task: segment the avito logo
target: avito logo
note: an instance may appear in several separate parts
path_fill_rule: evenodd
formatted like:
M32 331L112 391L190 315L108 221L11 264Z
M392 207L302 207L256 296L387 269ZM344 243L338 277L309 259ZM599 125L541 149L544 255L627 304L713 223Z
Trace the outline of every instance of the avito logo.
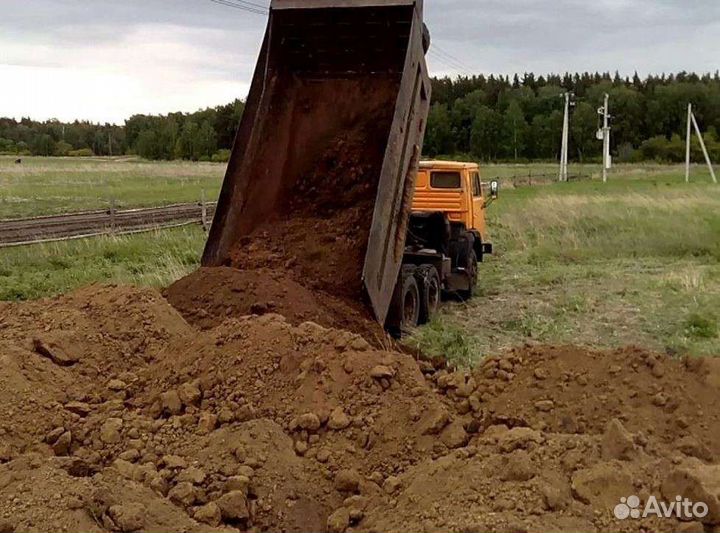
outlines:
M634 494L626 498L622 497L619 504L615 506L613 512L615 517L620 520L651 517L685 519L701 519L707 516L709 509L707 504L703 502L693 502L687 498L680 496L676 496L675 500L670 502L660 501L654 496L649 497L644 507L641 510L641 502L639 497Z

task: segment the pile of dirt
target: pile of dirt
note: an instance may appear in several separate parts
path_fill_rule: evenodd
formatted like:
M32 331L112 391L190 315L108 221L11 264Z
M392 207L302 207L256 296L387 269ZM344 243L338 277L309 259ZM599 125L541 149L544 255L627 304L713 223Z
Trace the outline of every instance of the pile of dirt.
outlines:
M404 354L375 348L355 333L268 312L258 316L232 317L201 329L189 324L155 290L95 286L60 298L0 306L0 531L66 530L71 531L404 531L413 530L474 531L713 531L720 523L720 421L715 407L720 400L720 366L711 359L673 359L634 348L604 353L569 347L527 347L486 359L476 370L452 372ZM616 521L612 511L622 498L635 494L644 502L652 495L671 502L678 493L709 504L704 524L652 518ZM276 310L299 310L277 296Z
M209 329L217 326L229 318L250 315L261 315L269 313L279 313L295 324L310 320L328 326L332 325L333 316L323 308L314 293L278 272L265 269L246 271L223 267L221 268L202 268L174 283L164 290L164 296L183 316L188 322L202 329Z
M224 267L214 268L202 268L179 280L163 291L163 295L171 304L191 324L201 329L210 329L218 326L229 318L250 315L280 314L295 326L308 320L324 326L354 331L376 344L386 338L384 331L369 315L365 308L321 292L314 292L293 280L284 272L263 268L252 270L241 270Z

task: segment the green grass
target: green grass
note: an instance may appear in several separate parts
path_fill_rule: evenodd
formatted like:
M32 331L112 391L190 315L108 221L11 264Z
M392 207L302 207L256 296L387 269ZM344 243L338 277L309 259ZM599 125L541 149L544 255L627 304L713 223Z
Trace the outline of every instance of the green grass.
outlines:
M225 168L225 164L183 162L152 162L129 157L115 158L65 158L23 157L23 164L17 165L14 157L0 156L0 219L63 213L67 212L108 208L113 198L118 208L154 206L200 201L203 189L209 201L217 198Z
M488 213L490 231L498 253L482 265L478 297L463 305L447 305L432 324L419 329L410 341L429 353L445 355L463 365L490 353L526 342L614 347L633 344L673 354L720 355L718 328L720 317L720 186L710 184L708 172L700 167L693 168L693 182L685 184L683 168L653 165L636 165L616 168L607 184L594 180L518 189L506 188ZM495 169L500 177L513 175L513 167L485 168L486 179Z
M0 249L0 300L25 300L64 293L79 287L98 282L144 285L164 287L197 268L206 236L200 225L178 228L125 236L111 236L33 245L23 247Z

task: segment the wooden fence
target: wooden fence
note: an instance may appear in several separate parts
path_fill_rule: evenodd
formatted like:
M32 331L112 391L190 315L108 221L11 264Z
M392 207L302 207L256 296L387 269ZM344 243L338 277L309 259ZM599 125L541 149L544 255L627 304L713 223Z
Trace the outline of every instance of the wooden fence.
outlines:
M193 224L201 224L207 229L211 222L217 204L204 202L135 209L119 210L115 208L115 203L111 202L110 209L29 218L0 220L0 247L17 246L38 243L73 239L112 234L120 235Z

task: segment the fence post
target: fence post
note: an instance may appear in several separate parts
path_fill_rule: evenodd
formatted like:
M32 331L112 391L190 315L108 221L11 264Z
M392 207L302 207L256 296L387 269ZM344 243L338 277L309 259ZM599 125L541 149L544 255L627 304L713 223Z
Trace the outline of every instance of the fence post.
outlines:
M208 232L207 209L205 198L205 193L204 189L201 189L201 199L200 203L201 207L201 220L202 226L204 231Z
M116 202L114 198L111 198L110 204L110 224L111 234L115 235L116 225Z

